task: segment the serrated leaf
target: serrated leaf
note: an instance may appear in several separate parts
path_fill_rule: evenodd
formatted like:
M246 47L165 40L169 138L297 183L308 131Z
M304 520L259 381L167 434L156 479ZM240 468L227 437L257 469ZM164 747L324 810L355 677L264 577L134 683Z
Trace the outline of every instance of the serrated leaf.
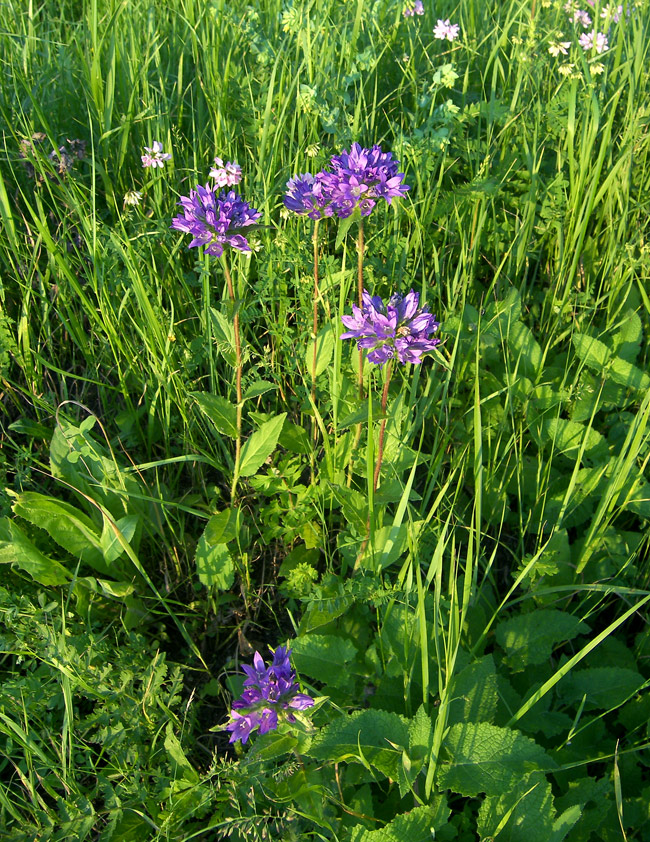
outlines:
M331 361L334 349L335 341L335 335L330 325L327 325L319 331L316 342L316 376L318 376L326 370ZM314 359L314 344L313 340L308 343L305 355L305 363L306 371L311 379Z
M220 352L228 364L234 366L236 362L236 351L233 321L223 313L211 307L211 324L213 337Z
M204 533L207 542L211 545L221 544L226 544L233 540L237 537L237 529L236 527L237 515L232 509L228 508L213 515L208 521L205 528Z
M628 388L642 391L646 391L650 389L650 375L640 369L631 363L619 357L615 357L611 362L608 372L611 379L616 382Z
M557 644L570 640L580 634L589 632L590 628L576 617L568 613L552 609L538 609L528 614L520 614L497 625L496 634L497 642L507 654L505 661L513 670L522 669L528 665L541 664L551 656L553 649Z
M556 822L551 786L541 773L537 772L523 778L512 787L497 796L487 796L479 810L477 829L482 840L492 838L501 842L561 842L579 817L580 811L572 823L570 816L565 816L561 823Z
M354 828L350 837L350 842L431 842L435 837L435 832L442 829L447 823L451 812L447 805L444 796L438 795L432 798L430 804L414 808L407 813L399 815L383 827L376 830L370 830L358 825Z
M460 722L468 721L477 722L491 722L496 714L499 696L497 682L497 676L492 655L488 655L466 667L454 676L453 680L449 706L448 721L450 725Z
M243 395L243 400L246 400L254 398L273 390L277 389L276 385L270 382L262 380L257 380L248 387Z
M173 764L175 774L193 782L198 782L198 774L187 758L183 750L180 742L173 732L173 725L168 720L165 733L164 746Z
M344 665L354 659L357 654L357 650L352 641L331 635L306 634L298 637L292 642L292 657L297 670L301 673L335 687L340 686L346 682L348 678Z
M276 448L287 413L283 413L261 425L259 430L255 431L245 443L242 448L239 474L243 477L253 476L265 462Z
M235 440L237 436L237 423L236 425L237 412L236 407L224 398L210 393L200 392L189 393L196 401L202 411L210 420L214 425L218 432Z
M581 703L586 695L585 710L611 710L621 705L630 697L640 690L644 683L644 677L634 670L615 667L595 667L571 672L558 683L557 688L558 695L564 703L569 704Z
M397 781L402 761L402 751L408 744L408 722L404 717L386 711L370 709L356 712L350 715L338 718L322 729L313 741L308 754L316 759L338 762L344 761L370 764L387 777Z
M601 372L607 363L611 355L610 349L602 342L586 334L574 333L571 338L577 355L583 363L598 372Z
M0 564L14 564L20 569L28 573L34 580L43 585L48 586L62 585L70 581L72 574L57 561L46 556L32 543L17 525L7 518L1 518L0 523Z
M465 723L452 725L443 743L444 756L438 766L437 781L439 789L448 789L465 796L475 796L482 792L488 795L500 795L516 781L532 771L554 768L555 764L533 740L512 729L502 728L486 723Z

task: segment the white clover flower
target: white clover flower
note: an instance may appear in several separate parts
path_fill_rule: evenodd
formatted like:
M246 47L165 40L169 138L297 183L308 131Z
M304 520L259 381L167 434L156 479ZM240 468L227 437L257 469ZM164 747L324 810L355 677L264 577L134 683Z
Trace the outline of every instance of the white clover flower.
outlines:
M123 200L123 206L138 206L142 198L142 193L138 191L132 190L126 193Z

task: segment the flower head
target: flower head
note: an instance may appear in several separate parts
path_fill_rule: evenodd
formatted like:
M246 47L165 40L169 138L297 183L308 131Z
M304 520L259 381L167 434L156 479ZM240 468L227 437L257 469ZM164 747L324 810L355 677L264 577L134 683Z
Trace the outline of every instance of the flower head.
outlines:
M241 231L249 226L254 225L261 216L261 212L252 207L233 191L222 190L218 195L209 185L198 185L196 190L190 190L190 197L182 197L179 203L183 209L183 214L173 218L171 228L194 235L188 247L204 246L205 253L220 257L226 245L243 252L250 252L251 248L248 241Z
M340 154L331 158L332 171L322 170L316 177L322 186L321 190L336 214L341 218L347 218L359 207L362 216L368 216L375 206L377 199L384 199L390 204L393 198L400 197L411 188L403 183L404 173L398 172L399 162L393 158L391 152L383 152L379 145L374 145L371 149L363 148L356 142L351 145L350 151L345 150Z
M129 190L124 196L123 203L124 207L129 206L138 206L142 198L142 193L134 190Z
M271 663L267 666L258 651L254 654L253 667L246 666L242 667L247 676L244 682L244 690L240 698L232 703L231 720L226 726L226 730L231 731L230 743L241 740L242 744L246 743L252 731L257 728L261 734L276 729L281 718L289 722L295 722L295 717L290 710L305 710L315 703L310 696L300 692L295 673L290 662L291 651L281 646L274 651Z
M319 177L308 173L295 176L287 182L287 191L283 200L286 208L300 215L306 215L313 219L333 216L334 212L330 198L327 194Z
M589 51L593 48L595 48L597 53L601 53L608 49L608 40L606 34L594 32L583 33L579 38L579 43L584 51Z
M591 18L587 12L582 10L576 9L573 13L573 20L574 24L578 24L582 25L585 29L591 26L592 22Z
M415 15L419 16L424 15L424 8L422 0L406 0L406 2L403 11L403 17L412 17Z
M419 293L412 290L404 296L396 292L385 305L380 297L372 296L364 289L362 309L353 304L353 316L342 316L343 323L349 330L341 335L341 339L353 338L357 340L357 346L361 349L369 350L368 361L382 366L390 359L396 357L400 363L420 364L422 354L430 351L441 342L438 338L429 339L430 335L438 330L439 324L434 316L425 307L419 308Z
M553 42L549 45L548 50L549 54L556 57L560 55L567 55L569 50L571 46L571 42L567 41L565 42Z
M158 167L162 168L166 160L171 160L172 156L170 153L164 153L162 143L154 140L152 148L144 147L146 154L141 156L142 164L144 168L152 167L154 168Z
M215 166L210 170L209 177L215 180L215 186L221 188L235 186L240 182L242 177L241 168L237 163L231 162L224 163L221 158L215 156L214 160Z
M435 39L454 41L459 35L460 29L458 24L451 24L450 19L443 20L439 18L433 31L433 35Z

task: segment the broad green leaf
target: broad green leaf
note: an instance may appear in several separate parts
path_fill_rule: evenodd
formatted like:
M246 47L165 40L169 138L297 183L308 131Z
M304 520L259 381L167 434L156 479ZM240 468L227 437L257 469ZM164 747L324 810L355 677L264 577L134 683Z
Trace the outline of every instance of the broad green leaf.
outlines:
M431 799L431 803L425 806L416 807L407 813L398 815L391 821L383 827L376 830L369 830L358 824L353 830L349 842L431 842L435 838L435 832L441 830L447 823L451 812L447 805L446 799L441 795L436 795Z
M292 643L292 657L298 672L335 687L342 686L348 679L345 664L353 660L357 654L357 649L350 640L330 635L307 634L297 637Z
M203 413L211 420L218 432L235 440L237 436L237 423L236 425L237 412L236 407L224 398L220 396L202 392L192 392L190 394L196 401Z
M580 816L580 810L572 810L571 816L564 815L562 822L556 820L553 798L550 784L541 773L535 772L516 781L514 785L498 795L487 796L479 810L477 829L481 839L493 838L499 842L561 842Z
M314 739L308 753L317 760L339 762L344 761L370 764L387 777L397 781L402 761L402 751L408 744L409 737L407 720L397 714L379 710L370 709L356 712L348 716L340 717L324 727Z
M105 561L110 564L119 558L124 552L124 547L114 528L113 524L105 517L103 529L100 540L101 545ZM116 522L115 526L126 543L130 544L136 531L140 519L138 515L128 515Z
M598 372L602 371L606 365L611 355L610 349L602 342L586 334L574 333L571 338L577 355L583 363Z
M328 486L336 500L340 503L342 513L346 521L360 534L365 534L367 522L367 500L362 494L354 489L332 483Z
M286 420L278 441L279 445L294 453L303 454L309 454L312 449L312 444L307 429Z
M40 528L44 529L56 543L72 555L93 567L105 575L110 572L110 568L104 559L100 535L94 523L82 511L69 504L36 492L25 492L16 496L13 506L14 513Z
M72 578L72 574L57 561L46 556L32 543L17 525L7 518L1 518L0 523L0 564L14 564L19 568L31 575L34 580L45 586L61 585L66 583Z
M534 380L541 370L543 361L543 353L541 347L528 327L521 322L517 321L510 325L508 336L508 346L514 358L513 365L521 373Z
M625 508L644 518L650 519L650 484L636 480L631 489L626 488L625 492Z
M540 447L546 442L553 442L555 450L574 459L578 454L585 436L587 437L584 453L593 457L601 453L606 456L607 450L607 443L601 434L594 429L573 421L560 418L553 418L543 417L532 422L530 429L532 435Z
M640 690L644 683L644 677L634 670L615 667L597 667L571 671L566 677L561 679L557 687L558 694L564 703L569 704L581 703L586 695L585 709L611 710L621 705L630 697Z
M466 667L454 675L450 697L448 719L448 725L466 721L477 722L492 722L496 713L499 697L497 683L497 676L492 655L488 655Z
M650 375L640 369L631 363L619 357L615 357L612 361L609 368L609 375L612 380L628 388L640 391L646 391L650 389Z
M243 477L253 476L265 462L275 449L286 417L286 413L282 413L264 424L252 434L242 447L240 469L239 474Z
M331 361L334 349L335 341L335 336L331 326L327 325L319 331L316 342L316 376L318 376L326 370ZM309 379L311 379L313 367L314 342L312 340L308 343L305 355L305 363L306 369Z
M528 665L541 664L550 657L555 646L590 631L589 626L571 614L553 609L539 609L527 614L520 614L499 624L496 630L496 639L498 643L507 654L505 661L512 669L519 670Z
M422 704L409 724L409 739L408 750L403 752L402 765L398 781L401 797L411 790L413 783L422 769L431 752L433 737L433 731L431 717L427 714Z
M335 250L338 250L342 244L352 224L358 220L356 214L353 214L343 219L339 219L338 229L335 246Z
M197 546L195 556L196 569L200 582L207 587L222 590L227 590L232 586L234 579L234 563L227 546L225 543L210 543L210 536L211 528L209 522L199 540Z
M443 743L443 756L438 766L437 781L439 789L448 789L465 796L475 796L482 792L488 795L500 795L521 777L533 771L554 768L555 764L533 740L512 729L497 727L491 724L466 722L452 725Z
M229 508L212 516L207 523L204 532L206 540L210 545L214 545L222 543L226 544L233 540L237 537L237 513Z
M631 309L623 313L621 326L614 336L614 340L616 355L633 364L639 353L643 334L642 327L642 323L638 313Z
M396 527L393 525L387 525L380 528L374 533L373 540L373 548L375 563L379 562L379 569L385 569L399 559L408 550L408 524L403 523ZM367 559L368 563L372 564L372 556L368 555Z
M270 382L262 380L257 380L248 387L243 395L243 400L246 400L254 398L273 390L277 389L276 385Z

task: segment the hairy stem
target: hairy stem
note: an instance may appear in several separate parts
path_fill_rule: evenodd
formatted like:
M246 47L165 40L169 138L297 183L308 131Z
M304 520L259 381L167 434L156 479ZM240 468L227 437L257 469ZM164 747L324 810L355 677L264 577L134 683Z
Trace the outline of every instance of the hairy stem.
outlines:
M231 488L231 500L234 500L239 474L241 454L242 403L242 362L239 317L232 279L225 257L221 259L229 295L234 309L234 317L233 321L236 359L235 369L236 373L236 397L237 401L236 410L236 445L234 473Z

